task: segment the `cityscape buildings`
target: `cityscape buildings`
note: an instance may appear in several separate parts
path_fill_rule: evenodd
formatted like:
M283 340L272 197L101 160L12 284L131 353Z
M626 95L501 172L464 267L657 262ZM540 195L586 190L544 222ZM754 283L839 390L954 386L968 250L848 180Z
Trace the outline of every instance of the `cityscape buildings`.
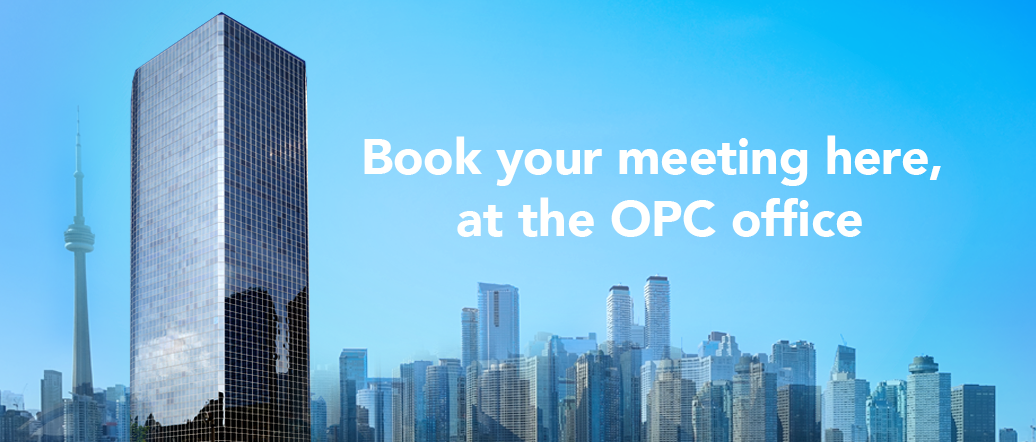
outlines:
M306 91L306 62L240 23L220 13L137 69L133 77L131 107L131 158L130 367L133 417L146 427L150 442L210 438L222 440L272 440L309 442L310 436Z

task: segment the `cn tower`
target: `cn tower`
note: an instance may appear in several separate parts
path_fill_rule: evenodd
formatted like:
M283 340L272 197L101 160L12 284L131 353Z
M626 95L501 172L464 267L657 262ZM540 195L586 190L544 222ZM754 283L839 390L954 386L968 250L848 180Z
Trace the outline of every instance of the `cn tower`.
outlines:
M74 293L74 346L72 380L73 394L92 397L93 393L87 298L86 263L85 258L86 253L93 251L94 235L85 223L83 212L83 174L81 164L81 150L78 112L77 108L76 163L76 170L74 174L76 182L76 214L73 222L64 233L65 248L74 253Z

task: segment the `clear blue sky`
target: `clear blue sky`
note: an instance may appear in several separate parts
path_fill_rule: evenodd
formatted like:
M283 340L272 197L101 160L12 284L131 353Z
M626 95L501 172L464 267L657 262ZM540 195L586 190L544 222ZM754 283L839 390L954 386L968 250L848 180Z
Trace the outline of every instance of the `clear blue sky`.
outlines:
M0 124L3 252L0 256L0 389L24 390L29 407L37 406L41 371L55 368L71 379L72 255L63 249L61 233L73 218L75 106L82 106L87 221L97 235L97 250L88 257L95 385L128 384L129 212L129 101L133 70L221 10L301 57L308 63L312 360L332 363L342 347L369 347L372 374L388 375L399 362L420 355L459 356L459 309L476 305L476 281L515 284L521 291L523 342L540 330L566 335L604 334L606 289L621 281L638 293L647 275L666 274L672 281L672 340L691 349L713 329L734 333L744 351L765 352L780 338L817 343L819 380L824 381L841 333L858 351L860 376L873 382L905 377L912 356L931 353L954 382L997 385L999 427L1026 428L1036 416L1033 230L1034 92L1034 16L1032 3L837 4L801 3L782 8L755 2L737 4L583 2L310 4L301 7L269 2L126 2L121 4L4 2L0 9ZM783 187L778 176L619 176L617 151L630 148L715 149L744 137L756 148L810 150L810 175L800 188ZM728 221L740 210L760 211L770 197L807 198L812 210L856 210L864 219L863 234L855 238L739 238ZM395 149L452 149L455 136L466 136L468 149L480 149L481 176L363 175L363 139L387 138ZM693 238L674 224L665 237L623 238L608 226L611 208L621 200L711 200L717 206L700 218L718 230L711 238ZM824 175L825 136L834 134L841 149L923 149L941 170L938 182L905 174L839 177ZM502 173L494 149L604 149L592 176L520 175L507 188L494 185ZM524 238L514 213L545 195L555 210L593 213L598 224L589 238ZM462 210L483 210L490 203L505 211L504 238L461 238L454 232Z

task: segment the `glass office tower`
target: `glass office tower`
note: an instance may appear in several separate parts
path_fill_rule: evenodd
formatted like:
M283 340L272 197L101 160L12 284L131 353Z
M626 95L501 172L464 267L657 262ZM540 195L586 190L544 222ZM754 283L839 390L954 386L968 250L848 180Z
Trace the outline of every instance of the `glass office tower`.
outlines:
M139 424L148 426L148 440L262 440L309 441L307 148L306 125L306 81L304 61L221 13L137 69L133 77L131 108L131 352L132 416Z

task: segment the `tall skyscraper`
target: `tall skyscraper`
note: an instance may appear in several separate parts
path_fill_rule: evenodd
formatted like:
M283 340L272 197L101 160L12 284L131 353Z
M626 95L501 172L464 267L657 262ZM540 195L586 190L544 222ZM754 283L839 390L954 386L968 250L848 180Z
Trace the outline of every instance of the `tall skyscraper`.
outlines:
M367 386L367 349L353 348L346 348L341 352L339 360L340 398L341 403L340 408L341 417L339 422L340 442L359 442L359 437L357 431L357 392Z
M327 424L329 428L333 426L338 430L341 417L341 393L340 361L335 364L320 364L312 365L310 377L311 383L311 391L324 399L327 410ZM338 436L336 432L335 438Z
M1011 428L1004 428L999 430L999 442L1018 442L1017 436L1017 432Z
M985 386L969 384L954 387L951 391L951 430L952 442L996 442L996 399L995 386Z
M633 320L633 305L628 286L620 285L615 285L610 288L606 303L607 303L607 341L615 345L620 345L631 341L631 327Z
M804 341L791 342L783 340L772 345L771 362L776 370L778 387L786 385L797 385L816 386L816 353L812 343Z
M645 308L645 320L646 360L670 359L670 286L667 276L649 276L644 286Z
M521 356L519 346L519 297L518 288L510 285L479 283L478 288L479 315L478 326L478 348L480 361L501 361Z
M41 436L41 442L61 442L63 439L63 410L64 412L62 389L62 374L54 370L45 370L43 379L41 379L41 413L43 430Z
M867 442L868 435L866 423L866 401L870 391L869 383L865 380L856 378L856 349L841 344L837 349L831 373L824 396L824 414L823 418L825 435L839 435L833 438L826 437L827 442L835 442L840 437L843 442Z
M867 400L866 407L867 423L869 442L906 442L905 424L906 406L906 382L899 380L879 382Z
M311 403L310 407L311 423L311 442L327 442L326 434L327 428L327 407L326 402L321 395L311 394Z
M461 316L462 328L462 341L461 361L462 369L466 370L471 363L478 360L478 338L479 328L478 317L479 311L475 308L463 308Z
M732 441L731 427L733 412L733 398L731 381L726 380L706 381L702 386L698 388L692 405L692 424L694 431L694 441L699 442L728 442Z
M652 389L648 394L646 437L646 442L692 442L694 438L692 419L693 415L692 409L695 395L695 386L693 381L682 378L678 360L663 359L659 361Z
M427 425L427 441L460 442L465 439L465 425L464 414L466 394L460 359L440 359L438 365L431 365L426 368L425 405Z
M622 440L622 416L621 391L622 383L618 368L609 355L599 351L584 354L579 357L575 365L575 427L573 433L576 442L606 442Z
M400 381L396 378L370 378L366 389L359 391L357 398L358 407L366 409L368 417L367 425L372 431L371 442L393 442L393 384Z
M393 419L398 419L399 425L394 424L394 432L399 431L399 435L393 435L400 442L426 442L426 436L427 411L425 391L427 379L427 368L433 364L429 361L415 361L400 365L400 384L401 388L399 402L398 413L393 412Z
M485 367L480 363L476 363L469 367L466 381L468 390L468 422L466 434L470 442L534 442L538 441L537 412L535 402L529 394L534 390L530 386L529 378L522 375L519 365L520 359L493 363Z
M732 436L734 441L749 442L778 442L778 427L776 373L767 367L767 358L765 354L750 355L743 354L735 369L735 375L732 384L733 401Z
M304 61L228 16L219 14L135 70L131 103L131 383L133 415L148 427L150 441L214 438L220 440L272 440L310 442L308 283L308 254L306 68Z
M779 442L821 442L821 414L817 407L819 391L816 385L816 354L813 344L805 341L788 342L786 339L773 344L770 359L771 368L776 374L777 391L778 437Z
M919 356L914 358L909 367L910 374L907 381L907 402L906 429L908 442L944 442L952 440L951 393L951 377L949 373L942 373L938 371L939 367L932 356Z
M817 411L819 389L815 386L809 385L789 384L778 387L777 394L777 437L779 442L821 442L821 414Z

